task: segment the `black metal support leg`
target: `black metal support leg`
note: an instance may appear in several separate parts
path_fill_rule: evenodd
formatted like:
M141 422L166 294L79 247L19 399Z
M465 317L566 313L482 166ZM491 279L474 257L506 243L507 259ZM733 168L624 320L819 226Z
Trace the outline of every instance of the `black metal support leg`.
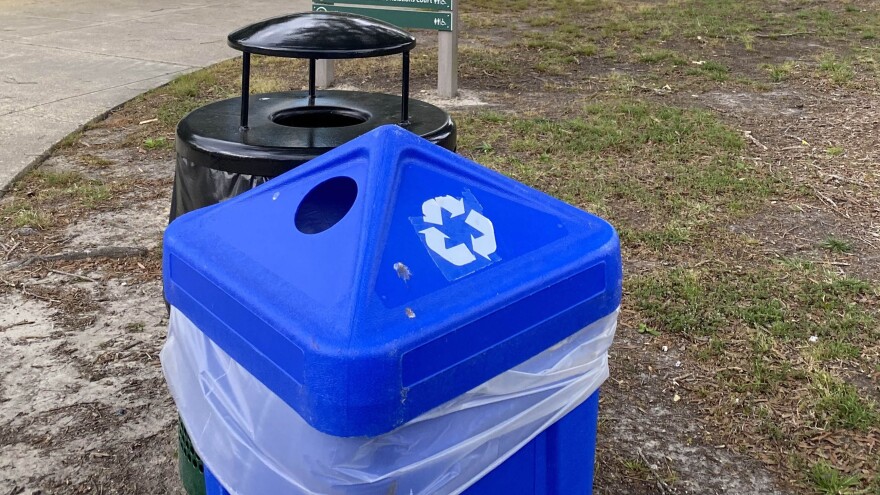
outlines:
M309 105L313 105L315 101L316 95L316 87L315 83L316 75L316 59L309 59L309 81L308 85L309 97Z
M410 93L409 83L410 63L409 52L404 52L402 56L403 57L402 64L402 89L401 112L401 125L409 124L408 108L409 106L409 91Z
M250 63L250 53L243 53L242 58L242 77L241 110L240 125L242 130L246 130L248 128L249 96Z

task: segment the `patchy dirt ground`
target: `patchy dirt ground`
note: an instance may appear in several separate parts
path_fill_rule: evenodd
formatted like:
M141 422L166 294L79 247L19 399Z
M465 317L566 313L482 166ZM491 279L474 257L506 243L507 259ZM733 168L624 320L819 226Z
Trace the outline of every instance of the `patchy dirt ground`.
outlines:
M750 457L736 452L711 426L699 421L694 409L681 402L680 397L700 370L688 359L684 349L665 347L648 337L640 335L630 326L624 312L618 341L610 355L612 362L612 376L604 387L601 413L596 492L611 494L637 493L726 494L781 494L794 492L783 488L772 472Z
M52 157L40 169L53 177L83 173L103 178L122 177L131 184L131 191L114 193L113 204L82 205L79 197L73 205L61 203L67 216L53 215L53 228L20 227L5 231L6 262L31 262L0 274L0 343L0 404L0 442L3 452L0 462L0 493L179 493L179 484L172 469L177 452L174 408L165 388L158 357L166 330L166 313L162 297L157 258L168 207L167 193L141 195L137 185L159 180L164 187L172 175L165 156L153 160L136 153L119 157L113 168L96 172L65 155ZM36 261L32 257L61 253L71 260ZM100 138L103 133L97 130L79 142ZM91 256L102 251L118 258ZM74 211L77 203L86 211Z
M596 486L599 494L707 494L880 493L880 388L879 308L880 304L880 194L876 29L880 16L875 3L785 0L776 2L690 1L628 2L590 0L536 5L516 0L482 0L464 7L461 73L466 99L450 107L460 126L460 153L607 218L622 232L626 274L624 308L612 359L612 377L603 388ZM237 91L237 64L228 63L182 79L134 101L62 143L48 159L0 202L0 494L182 493L176 472L176 416L157 361L167 322L161 294L161 235L167 220L173 165L174 124L190 109ZM399 61L368 60L341 64L337 75L345 86L395 93ZM255 89L267 91L303 86L304 65L255 59ZM431 101L436 39L428 33L413 56L413 93Z

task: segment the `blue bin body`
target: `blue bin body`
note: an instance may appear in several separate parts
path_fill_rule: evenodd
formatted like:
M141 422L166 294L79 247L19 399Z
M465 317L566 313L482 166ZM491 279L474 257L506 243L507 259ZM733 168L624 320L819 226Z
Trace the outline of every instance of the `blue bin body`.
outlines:
M499 494L522 495L590 495L592 491L599 401L598 390L581 405L539 435L506 461L464 492L468 495L490 495Z
M224 203L185 214L166 229L163 254L164 284L166 299L230 356L320 432L342 437L375 436L389 431L538 354L617 309L623 289L619 237L607 222L432 144L396 126L385 125L261 186ZM471 487L467 493L573 494L590 492L598 393Z

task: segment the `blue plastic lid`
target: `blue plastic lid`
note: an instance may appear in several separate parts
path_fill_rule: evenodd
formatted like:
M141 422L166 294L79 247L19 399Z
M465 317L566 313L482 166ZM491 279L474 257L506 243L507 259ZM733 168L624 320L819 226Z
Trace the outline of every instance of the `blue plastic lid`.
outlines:
M184 215L169 225L164 238L164 278L166 297L216 343L320 431L337 436L379 435L519 364L616 309L620 302L622 277L619 241L615 230L603 220L463 158L395 126L383 126L232 200Z

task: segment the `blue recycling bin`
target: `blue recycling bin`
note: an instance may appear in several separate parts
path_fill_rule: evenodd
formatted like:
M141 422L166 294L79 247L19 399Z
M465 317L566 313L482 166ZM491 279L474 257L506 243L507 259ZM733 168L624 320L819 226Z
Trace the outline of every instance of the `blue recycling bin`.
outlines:
M612 339L623 286L618 235L607 222L432 144L396 126L385 125L253 190L223 203L187 214L170 224L164 239L164 285L172 309L171 330L161 357L166 377L194 447L204 461L207 493L292 493L362 494L375 493L560 494L591 493L600 383L607 377L607 349Z

